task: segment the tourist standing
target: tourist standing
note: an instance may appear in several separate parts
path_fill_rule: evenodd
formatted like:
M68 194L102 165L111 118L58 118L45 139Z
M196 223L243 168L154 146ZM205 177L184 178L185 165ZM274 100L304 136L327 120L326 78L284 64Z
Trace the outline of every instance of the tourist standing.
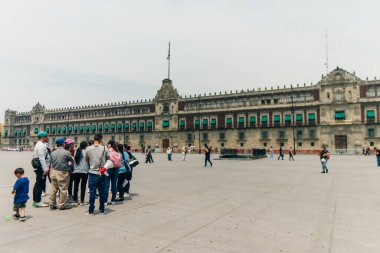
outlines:
M322 172L320 173L328 173L327 163L330 158L330 154L327 149L325 145L320 153L320 159L322 167Z
M124 200L125 186L127 185L128 181L128 174L132 173L131 172L131 170L129 166L129 157L128 153L125 152L125 149L122 144L118 144L118 149L122 156L122 163L120 168L119 169L118 174L117 187L119 194L119 198L115 200L118 201L122 201Z
M124 187L125 197L130 198L130 190L131 182L133 174L133 170L139 163L136 157L130 152L131 148L129 145L124 145L126 153L128 154L129 158L129 164L128 164L130 168L130 174L127 174L127 180L128 182L126 186Z
M153 163L152 152L151 146L149 144L148 147L146 150L145 156L146 156L145 164L149 162L149 163Z
M380 168L380 150L379 149L375 147L376 148L374 148L377 160L377 166L379 166Z
M67 138L64 143L65 145L65 149L69 151L72 157L74 157L75 153L75 143L71 138ZM70 172L70 177L68 189L68 196L70 200L72 200L73 188L73 176L74 164L70 164L73 166L71 166L72 170Z
M87 162L85 161L86 151L88 144L86 141L82 141L79 147L76 151L74 157L75 162L73 175L72 175L74 182L74 188L73 199L75 203L82 205L84 205L84 201L86 189L86 186L88 178L89 166ZM78 199L79 184L81 185L80 192L81 192L80 201L80 203Z
M282 146L280 146L279 153L278 161L279 160L280 160L281 157L283 161L284 160L284 156Z
M105 214L104 201L106 180L106 176L104 174L105 170L104 166L107 160L109 160L108 149L102 145L102 138L103 138L101 134L96 134L94 137L94 144L86 149L87 150L86 155L86 161L90 164L89 177L89 187L90 191L89 202L89 210L87 211L89 215L94 215L95 203L96 193L97 189L99 193L99 210L101 214Z
M67 205L68 191L68 187L70 179L71 164L74 164L74 160L72 156L68 151L64 149L64 138L60 138L56 140L57 149L52 152L52 162L51 185L51 189L52 187L50 198L50 210L54 210L57 208L56 201L56 194L59 189L60 192L58 204L58 209L63 210L71 209L71 206Z
M26 177L24 177L24 169L22 168L17 168L14 172L15 175L17 179L13 187L12 194L15 194L14 199L14 205L13 209L16 213L12 217L16 220L24 221L26 220L25 213L26 203L29 198L28 194L29 192L29 179Z
M206 143L205 145L205 163L204 167L208 166L207 165L207 161L208 163L209 161L211 168L213 165L211 161L211 153L212 149L211 145L210 148Z
M172 148L170 147L168 147L167 152L168 161L172 161Z
M109 151L108 153L111 161L113 162L115 168L111 168L107 169L106 183L105 194L105 205L110 204L114 205L116 200L117 191L117 187L118 173L120 166L121 168L122 157L118 150L118 143L112 140L111 139L108 143ZM111 200L112 201L108 202L108 196L110 188L111 185L111 191L112 195ZM123 152L123 150L120 151Z
M33 207L47 207L49 206L41 201L41 197L44 184L43 180L47 180L45 178L49 171L49 168L46 163L46 160L48 156L47 149L45 144L48 140L47 133L45 132L39 132L38 137L39 139L34 148L33 155L32 165L36 174L36 182L33 189L33 202L34 200Z
M272 145L269 150L270 158L270 160L274 160L274 155Z
M288 153L289 151L289 161L292 161L290 160L295 161L294 159L293 152L293 151L292 147L290 147Z
M50 169L51 161L51 151L50 146L48 142L45 143L47 152L46 163L48 168ZM47 174L48 175L44 177L43 182L42 193L41 197L45 197L47 195L46 192L46 177L48 178L49 182L51 182L50 175L49 171Z

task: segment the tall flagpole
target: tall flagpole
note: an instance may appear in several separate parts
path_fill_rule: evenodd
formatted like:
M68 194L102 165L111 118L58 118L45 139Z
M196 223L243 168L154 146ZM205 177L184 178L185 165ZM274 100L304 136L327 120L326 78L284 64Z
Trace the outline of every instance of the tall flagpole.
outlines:
M169 40L168 54L167 58L168 62L168 79L170 79L170 60L171 56L170 51L170 42Z

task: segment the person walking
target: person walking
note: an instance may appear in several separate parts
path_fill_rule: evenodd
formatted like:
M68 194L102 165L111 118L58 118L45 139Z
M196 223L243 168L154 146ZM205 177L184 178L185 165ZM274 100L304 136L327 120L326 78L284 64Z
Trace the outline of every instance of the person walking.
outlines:
M58 204L58 209L63 210L71 209L71 205L67 205L68 193L68 187L70 179L71 164L74 164L74 160L70 153L64 149L64 138L60 138L56 140L57 149L52 152L52 160L51 183L50 208L53 212L57 207L56 202L56 194L59 189L60 192Z
M284 156L282 146L280 146L279 153L278 161L279 160L280 160L281 157L283 161L284 160Z
M325 145L320 153L320 159L322 167L322 172L320 173L328 173L327 163L330 158L330 154L327 149Z
M168 161L172 161L172 148L170 147L168 147L167 152Z
M148 147L146 150L145 156L146 156L145 164L149 162L150 164L153 163L152 152L151 146L149 144Z
M269 150L270 160L274 160L274 155L272 145Z
M379 148L376 148L375 146L374 151L375 149L375 153L377 160L377 166L380 167L380 152Z
M103 138L101 134L96 134L94 137L94 144L86 149L87 151L85 156L86 160L89 164L90 168L89 173L89 187L90 191L89 202L89 208L87 212L90 215L94 215L95 203L96 193L97 189L99 193L99 208L100 214L106 214L105 210L104 201L106 181L106 177L104 174L105 170L104 166L106 162L109 158L108 149L102 145L102 138Z
M293 151L292 147L290 147L288 153L289 151L289 161L292 161L290 160L295 161L294 159L293 152Z
M78 205L84 205L85 194L86 192L86 187L88 179L89 165L86 161L85 159L86 153L86 148L88 147L88 143L86 141L82 141L79 147L76 151L74 155L75 164L74 165L74 171L72 175L74 183L74 187L73 200ZM81 193L80 197L80 201L79 203L78 197L79 185L81 185L80 192Z
M32 165L34 169L36 176L36 180L35 184L33 188L33 207L47 207L49 206L41 201L41 197L44 185L44 181L49 171L49 167L47 166L46 159L48 158L48 154L47 149L45 144L48 140L47 133L45 132L39 132L38 137L39 139L34 148L33 155Z
M185 161L186 159L186 155L187 157L188 150L187 146L183 146L182 151L182 157L183 155L182 161Z
M122 155L119 153L118 148L118 143L112 140L111 139L108 143L108 151L110 159L113 163L115 168L111 168L107 169L106 183L105 194L105 203L106 205L110 204L114 205L116 200L117 190L118 171L121 166L122 160ZM109 201L108 203L108 198L110 187L112 195L110 203ZM120 151L123 152L123 150Z
M211 153L212 149L211 145L210 148L206 143L205 145L205 150L204 148L205 156L205 163L204 167L207 167L207 162L209 162L211 167L213 166L213 165L211 161Z

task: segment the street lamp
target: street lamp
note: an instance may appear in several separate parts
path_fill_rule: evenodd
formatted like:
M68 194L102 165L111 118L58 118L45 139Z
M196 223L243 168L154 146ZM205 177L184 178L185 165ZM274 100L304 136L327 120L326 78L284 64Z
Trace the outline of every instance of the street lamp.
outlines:
M198 150L198 154L201 154L201 136L200 138L201 133L200 124L201 126L200 117L201 102L201 98L199 94L198 99L198 143L199 145Z
M293 149L294 155L296 155L295 140L295 125L294 108L294 100L293 102L294 94L294 90L292 84L291 86L291 103L292 119L292 124L293 140Z

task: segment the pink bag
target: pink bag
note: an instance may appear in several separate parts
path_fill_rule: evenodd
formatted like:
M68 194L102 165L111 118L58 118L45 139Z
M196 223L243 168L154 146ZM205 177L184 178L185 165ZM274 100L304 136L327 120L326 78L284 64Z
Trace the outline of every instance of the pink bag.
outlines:
M122 155L119 153L114 151L110 151L109 156L110 154L110 159L113 163L114 164L114 168L120 168L121 166Z

